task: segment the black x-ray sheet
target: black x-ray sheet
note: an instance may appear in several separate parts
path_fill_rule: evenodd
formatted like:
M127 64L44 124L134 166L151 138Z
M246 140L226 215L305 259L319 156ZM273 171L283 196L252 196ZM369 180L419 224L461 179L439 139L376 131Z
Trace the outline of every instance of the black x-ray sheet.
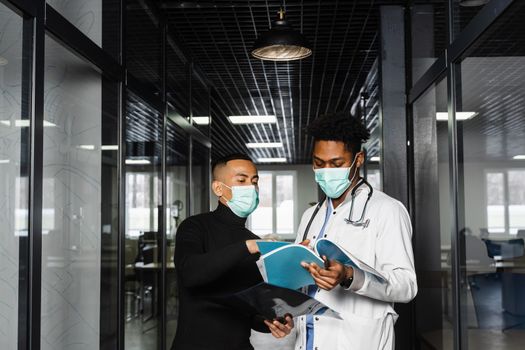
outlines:
M269 320L284 318L288 314L294 317L311 314L312 315L320 315L342 319L339 314L319 301L305 294L295 290L276 286L264 282L237 293L229 298L228 303L234 307L242 310L247 313L259 315Z

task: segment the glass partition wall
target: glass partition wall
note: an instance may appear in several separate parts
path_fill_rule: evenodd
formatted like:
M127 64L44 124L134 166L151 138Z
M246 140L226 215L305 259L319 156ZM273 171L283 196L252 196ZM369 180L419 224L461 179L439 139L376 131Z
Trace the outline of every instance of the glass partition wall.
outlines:
M0 209L0 276L0 349L16 349L18 342L18 334L25 334L24 324L27 305L24 301L27 292L29 211L29 172L30 156L29 152L30 134L30 115L25 101L28 85L23 83L23 76L29 62L19 59L23 56L24 22L22 16L0 3L0 23L10 24L2 32L0 44Z
M175 232L180 222L189 215L209 209L210 122L201 130L191 123L191 105L198 106L193 115L209 115L209 83L201 72L192 94L193 65L167 31L166 21L152 2L115 0L93 1L22 1L0 0L0 140L0 188L2 226L0 233L0 348L25 350L124 349L170 349L176 327L177 297L173 260ZM171 120L175 104L181 119ZM199 200L190 204L190 193L197 193ZM195 182L189 182L191 172L200 176ZM178 60L168 60L176 53Z
M465 343L468 349L493 349L503 343L514 349L525 343L525 253L524 249L525 231L525 53L523 46L523 28L522 19L525 12L525 4L520 2L508 10L461 56L461 60L454 67L457 80L455 102L458 148L458 176L460 200L458 204L460 249L465 255L461 260L461 297L465 302L461 311L466 323L462 330L466 339Z
M433 25L419 21L418 16L437 17L416 4L412 9L412 69L414 81L409 98L412 114L411 144L413 157L412 192L416 265L420 290L416 302L415 317L416 349L521 349L525 341L525 255L524 251L525 229L525 129L523 23L525 4L521 1L492 0L484 1L451 0L447 2L446 16L450 35L444 45L446 52L435 52L435 60L427 60L429 69L421 72L423 58L434 57L429 53L421 55L421 49L430 43L420 36ZM438 5L423 5L436 11Z

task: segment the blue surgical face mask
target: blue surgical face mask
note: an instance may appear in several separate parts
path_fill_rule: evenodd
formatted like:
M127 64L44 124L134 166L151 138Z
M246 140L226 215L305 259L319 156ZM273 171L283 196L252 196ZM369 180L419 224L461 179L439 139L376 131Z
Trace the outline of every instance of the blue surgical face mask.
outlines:
M226 198L228 207L238 216L242 218L248 217L257 207L259 203L259 199L258 192L254 185L242 186L234 186L230 187L222 183L226 187L230 188L232 192L232 197L229 201Z
M350 186L358 172L356 171L350 180L349 177L351 170L354 164L357 159L357 156L350 167L332 168L326 168L314 169L315 175L315 180L319 185L327 197L335 199L340 197Z

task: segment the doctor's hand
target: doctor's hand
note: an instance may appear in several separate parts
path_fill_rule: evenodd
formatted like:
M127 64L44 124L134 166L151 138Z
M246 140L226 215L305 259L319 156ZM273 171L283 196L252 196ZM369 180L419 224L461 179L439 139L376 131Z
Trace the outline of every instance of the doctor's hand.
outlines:
M325 264L324 268L319 267L316 263L302 263L301 265L308 271L309 271L317 286L322 289L329 291L333 289L346 279L352 277L353 277L353 269L350 267L346 267L342 264L337 261L333 260L328 260L324 255L323 258Z
M307 239L305 240L304 240L301 242L299 244L304 246L310 249L312 249L312 247L310 245L310 241L311 240Z
M286 323L281 323L280 321L276 319L272 321L266 320L263 322L267 325L270 330L272 335L276 338L282 338L290 334L290 333L294 326L294 322L292 317L290 315L286 315L285 318Z

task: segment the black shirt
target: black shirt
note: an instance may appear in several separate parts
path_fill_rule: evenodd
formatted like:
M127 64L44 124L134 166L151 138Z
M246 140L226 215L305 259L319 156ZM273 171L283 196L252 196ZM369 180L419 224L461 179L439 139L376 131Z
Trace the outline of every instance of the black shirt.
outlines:
M176 234L175 261L180 302L177 331L172 350L253 350L249 340L251 328L264 332L270 332L261 318L234 310L221 301L221 296L232 294L261 282L262 278L255 263L259 256L249 253L245 241L259 238L245 227L246 219L238 217L226 206L219 202L218 208L212 212L189 217L179 227Z

